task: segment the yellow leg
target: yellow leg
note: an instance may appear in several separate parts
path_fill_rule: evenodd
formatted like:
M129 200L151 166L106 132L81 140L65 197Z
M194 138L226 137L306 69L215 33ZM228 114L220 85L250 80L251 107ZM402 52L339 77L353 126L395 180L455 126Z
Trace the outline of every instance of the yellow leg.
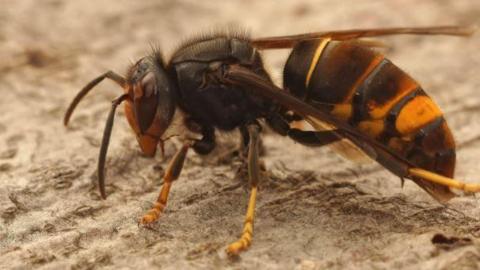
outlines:
M233 256L237 255L242 251L247 249L251 244L253 233L254 216L256 200L257 188L256 186L252 187L249 202L243 230L242 234L239 240L230 244L227 248L226 251L229 256Z
M466 192L472 192L470 193L480 192L480 184L471 184L460 181L440 175L429 171L418 168L413 168L408 170L412 176L416 176L428 181L432 182L446 186Z
M258 152L258 148L259 136L260 128L258 124L252 124L247 127L249 135L248 164L248 168L249 180L251 187L251 192L244 224L244 226L241 237L237 241L232 243L227 247L226 251L229 256L233 256L237 255L242 251L247 249L251 244L253 236L254 218L256 200L257 190L257 185L260 178L259 167Z
M179 177L186 155L190 145L186 144L176 153L170 162L167 168L164 178L164 183L162 187L161 191L156 201L151 209L140 219L139 223L143 225L147 225L152 223L156 221L164 210L166 206L170 189L173 182L175 180Z
M140 223L144 225L153 223L154 222L158 219L165 209L168 198L168 196L172 182L164 182L159 196L157 200L154 204L152 208L144 215L140 221Z

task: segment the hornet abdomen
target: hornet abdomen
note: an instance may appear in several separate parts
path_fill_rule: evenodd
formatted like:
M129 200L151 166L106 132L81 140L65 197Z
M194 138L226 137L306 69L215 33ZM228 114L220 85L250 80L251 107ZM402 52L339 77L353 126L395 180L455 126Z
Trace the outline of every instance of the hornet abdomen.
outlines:
M439 108L415 80L379 53L354 41L349 42L333 41L325 39L300 42L295 46L288 59L284 72L284 86L290 93L331 114L384 145L414 165L453 178L455 164L455 143L451 132Z

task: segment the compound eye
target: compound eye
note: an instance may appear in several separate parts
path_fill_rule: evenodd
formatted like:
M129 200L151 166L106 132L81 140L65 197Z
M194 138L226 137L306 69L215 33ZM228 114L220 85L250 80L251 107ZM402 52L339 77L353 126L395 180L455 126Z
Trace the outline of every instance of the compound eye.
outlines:
M149 72L141 79L141 81L134 86L134 107L135 115L141 134L145 133L152 124L157 110L158 102L158 93L157 88L156 79L153 73Z
M147 98L157 94L157 85L156 80L154 75L150 72L142 79L143 90L144 90L143 96Z

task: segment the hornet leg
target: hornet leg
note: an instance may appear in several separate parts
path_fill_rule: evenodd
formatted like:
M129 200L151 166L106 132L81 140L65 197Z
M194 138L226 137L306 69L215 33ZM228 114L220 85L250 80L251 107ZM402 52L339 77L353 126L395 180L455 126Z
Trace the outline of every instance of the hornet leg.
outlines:
M427 181L438 184L446 186L454 189L461 190L468 193L475 193L480 192L480 184L476 183L468 183L451 178L426 170L419 168L410 168L408 171L411 176L415 176Z
M154 205L141 219L139 223L143 225L147 225L152 223L156 221L164 210L165 209L169 193L171 186L174 180L178 178L183 167L184 161L189 148L190 148L190 144L186 143L179 149L170 162L165 173L164 178L164 182L161 190L157 200Z
M226 251L229 256L233 256L237 255L242 251L247 249L251 244L253 233L254 216L256 199L257 191L257 185L260 177L259 168L258 151L258 147L260 128L259 124L252 124L247 127L249 135L248 162L248 168L249 180L251 187L250 197L245 218L243 230L241 236L237 241L232 243L227 247Z
M289 123L289 119L285 116L277 115L273 115L266 119L268 124L274 131L283 136L288 136L293 140L301 144L312 147L321 147L340 140L341 138L335 132L335 130L315 131L306 131L290 127Z

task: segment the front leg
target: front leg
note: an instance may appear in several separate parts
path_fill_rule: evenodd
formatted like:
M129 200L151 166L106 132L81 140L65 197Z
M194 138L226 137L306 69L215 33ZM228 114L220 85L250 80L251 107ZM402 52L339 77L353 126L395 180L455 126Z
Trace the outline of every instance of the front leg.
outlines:
M165 173L164 178L164 182L161 190L156 202L155 202L153 207L140 219L139 223L143 225L147 225L152 223L156 221L164 210L165 209L169 193L171 186L174 180L178 178L181 172L188 150L191 146L190 142L183 145L176 153L170 162Z

